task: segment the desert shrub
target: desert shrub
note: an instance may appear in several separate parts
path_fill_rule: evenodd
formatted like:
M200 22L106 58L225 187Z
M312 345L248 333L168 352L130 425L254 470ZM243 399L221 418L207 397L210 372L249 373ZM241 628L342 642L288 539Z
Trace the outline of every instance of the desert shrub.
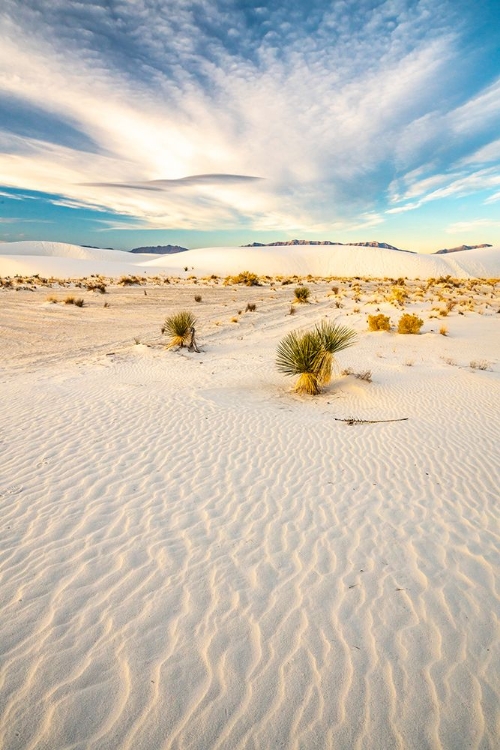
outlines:
M73 304L78 307L80 307L80 308L84 306L84 299L82 298L75 298L74 302Z
M471 369L478 369L484 371L488 370L490 366L489 362L485 360L480 360L478 361L472 360L469 365Z
M439 330L439 334L444 335L442 336L447 336L448 332L448 328L445 326L441 326Z
M389 317L381 313L376 315L368 315L368 326L370 331L378 331L380 330L385 331L389 331L391 326Z
M100 280L86 282L86 289L89 291L95 291L105 295L106 291L106 284Z
M339 287L337 286L332 286L331 289L334 294L338 294L339 290Z
M398 333L403 334L418 334L420 330L423 325L423 320L415 315L404 313L401 317L398 323Z
M351 345L356 335L351 329L323 321L311 331L303 333L292 331L278 345L276 361L277 369L284 374L290 376L298 376L298 380L294 391L314 395L320 392L320 387L328 383L331 378L333 359L333 355Z
M69 304L75 305L75 297L71 295L69 296L67 296L64 300L64 304L70 305Z
M227 285L232 284L241 284L247 286L260 286L259 277L255 274L248 271L244 271L235 276L229 276L225 279L224 283Z
M194 297L195 302L200 303L202 300L202 296L197 294Z
M191 333L191 330L196 321L195 316L189 311L182 311L171 316L167 317L161 330L161 334L166 334L170 336L170 341L167 347L169 349L177 346L181 348L186 344Z
M299 286L294 289L295 301L299 303L307 303L310 295L310 289L305 286Z
M408 295L405 289L399 286L392 287L392 289L390 297L390 301L395 302L401 305L403 305L408 296Z
M256 304L254 303L247 303L245 310L245 312L252 312L256 311Z

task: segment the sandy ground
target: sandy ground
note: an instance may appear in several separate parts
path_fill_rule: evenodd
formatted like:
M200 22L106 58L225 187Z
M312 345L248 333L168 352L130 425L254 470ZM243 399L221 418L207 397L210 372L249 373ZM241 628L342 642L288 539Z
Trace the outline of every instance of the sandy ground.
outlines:
M363 284L359 293L343 281L336 296L329 282L311 283L311 302L289 315L294 286L228 287L183 282L164 286L110 287L105 295L74 289L0 290L2 422L1 449L0 645L1 655L0 745L10 750L206 748L377 748L495 748L499 737L499 525L500 363L498 298L486 284L473 297L474 312L467 309L468 290L445 290L443 294L461 301L446 317L434 317L435 292L407 305L409 312L423 312L424 326L419 337L367 331L366 316L378 307L396 322L402 311L388 302L376 303L377 283ZM339 369L372 372L372 382L341 375L317 398L297 396L274 366L276 345L287 331L311 326L325 316L358 330L358 343L338 355ZM166 315L186 307L198 315L199 355L165 350L160 328ZM61 299L73 292L85 298L84 308L45 302L48 292ZM350 417L366 420L409 418L400 422L348 424L335 420ZM257 304L256 312L244 312L248 301Z

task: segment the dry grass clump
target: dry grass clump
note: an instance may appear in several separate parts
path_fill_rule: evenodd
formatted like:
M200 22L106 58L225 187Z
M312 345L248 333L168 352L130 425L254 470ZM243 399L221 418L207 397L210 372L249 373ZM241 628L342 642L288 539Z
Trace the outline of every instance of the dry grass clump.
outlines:
M368 382L372 382L372 374L371 370L362 371L357 373L352 370L352 368L347 368L342 371L341 375L345 376L352 375L356 378Z
M295 297L294 302L301 303L307 303L310 295L310 289L305 286L299 286L294 289L294 293Z
M71 295L69 295L63 300L64 304L69 305L74 305L75 303L75 296Z
M399 286L392 287L391 293L388 299L388 301L399 304L401 306L403 306L405 302L408 297L408 293L403 287Z
M167 349L177 347L181 348L185 346L192 333L192 330L196 320L195 316L189 311L182 311L171 316L167 317L161 329L161 334L168 334L170 337L170 341L167 346Z
M244 271L235 276L227 276L224 282L225 285L236 284L241 284L247 286L261 286L260 281L258 275L254 273L248 271Z
M398 323L398 333L403 334L418 334L424 322L422 319L415 315L404 313Z
M54 304L58 303L59 300L58 299L55 295L48 295L46 298L46 302L48 302Z
M488 370L490 366L489 362L485 360L472 360L469 365L471 369L478 369L484 371Z
M439 334L445 336L449 335L448 334L448 328L445 326L441 326L439 330Z
M369 315L367 320L369 329L371 331L390 331L391 326L389 317L381 313L376 315Z
M245 310L245 312L252 312L256 311L256 307L257 307L255 303L247 303Z
M87 281L85 285L88 291L93 291L98 292L102 294L106 294L106 284L101 279L97 279L94 281Z
M319 393L321 387L331 381L333 362L333 355L351 345L356 337L356 333L347 327L335 325L323 320L311 331L302 334L297 331L292 331L278 345L276 361L277 369L284 374L290 376L299 376L295 388L296 392L314 395Z
M122 286L141 284L142 279L141 278L137 276L130 275L128 276L123 276L118 280L118 284Z
M75 298L73 304L78 307L83 307L85 303L83 298Z

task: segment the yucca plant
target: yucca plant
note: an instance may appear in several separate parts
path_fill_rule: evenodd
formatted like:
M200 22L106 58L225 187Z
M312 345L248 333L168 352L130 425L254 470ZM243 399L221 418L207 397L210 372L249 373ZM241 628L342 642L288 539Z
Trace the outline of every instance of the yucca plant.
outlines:
M316 364L320 348L318 338L313 331L302 334L292 330L278 345L276 361L277 369L284 374L290 376L299 376L294 391L314 395L319 393L320 389L316 372Z
M295 391L315 395L319 393L322 385L326 385L331 379L333 360L333 355L352 344L356 335L354 331L344 326L339 326L323 321L312 331L301 334L296 331L291 332L278 345L276 361L277 369L285 375L293 376L298 375L298 380L295 386Z
M305 286L299 286L294 289L294 293L295 297L294 301L300 303L307 303L310 295L310 289Z
M162 334L166 334L170 336L170 341L167 347L169 349L177 346L181 348L186 344L196 321L195 316L189 311L182 311L167 318L161 330Z
M331 381L334 358L334 354L352 345L356 337L356 332L346 326L339 326L322 320L315 328L315 333L319 341L320 345L316 363L316 371L319 385L326 385Z

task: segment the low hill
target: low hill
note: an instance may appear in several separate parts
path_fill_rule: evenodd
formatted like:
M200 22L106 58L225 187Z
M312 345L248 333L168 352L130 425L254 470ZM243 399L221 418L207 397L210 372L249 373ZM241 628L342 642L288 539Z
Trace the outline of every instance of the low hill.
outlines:
M489 244L480 244L471 246L463 244L465 245L458 246L450 249L443 249L439 250L434 254L445 254L459 252L469 250L493 247Z

